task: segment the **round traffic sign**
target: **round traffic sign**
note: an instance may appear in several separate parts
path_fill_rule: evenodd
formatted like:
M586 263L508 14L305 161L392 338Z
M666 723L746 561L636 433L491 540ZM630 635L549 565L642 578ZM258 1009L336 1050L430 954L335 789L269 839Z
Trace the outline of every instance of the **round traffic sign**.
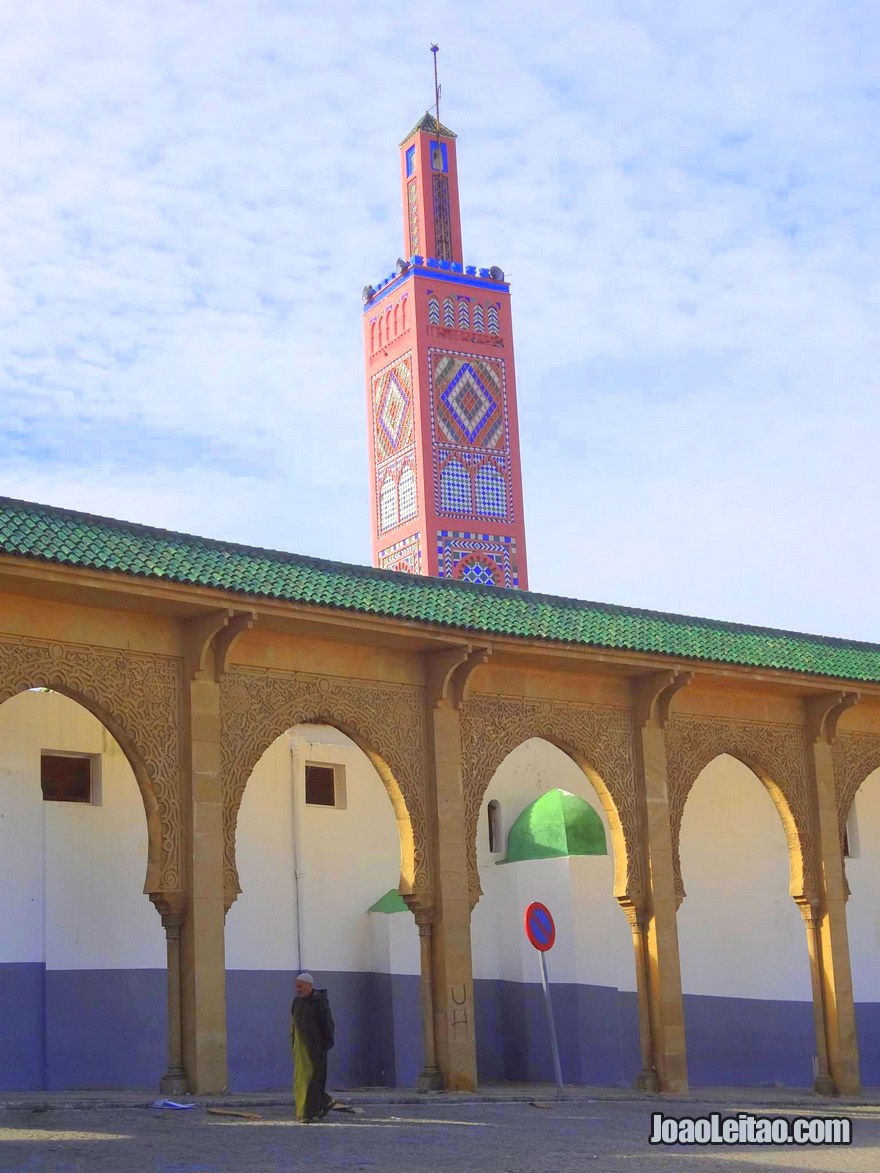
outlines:
M555 944L556 932L555 924L549 909L543 904L539 902L533 902L527 908L525 914L525 930L529 941L536 949L542 952L548 951Z

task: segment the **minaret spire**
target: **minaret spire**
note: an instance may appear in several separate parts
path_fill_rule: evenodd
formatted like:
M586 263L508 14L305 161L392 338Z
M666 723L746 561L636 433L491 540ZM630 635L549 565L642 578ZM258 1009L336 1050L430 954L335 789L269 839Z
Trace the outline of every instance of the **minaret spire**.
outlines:
M438 58L439 46L435 43L431 45L431 51L433 58L435 89L435 113L437 134L439 139L441 125L439 112L441 89L438 76ZM439 141L437 145L437 150L439 150Z
M435 100L400 144L404 248L392 274L364 290L364 336L369 406L373 564L388 569L510 588L528 588L509 287L502 269L463 264L455 132L441 123L437 47L433 43Z

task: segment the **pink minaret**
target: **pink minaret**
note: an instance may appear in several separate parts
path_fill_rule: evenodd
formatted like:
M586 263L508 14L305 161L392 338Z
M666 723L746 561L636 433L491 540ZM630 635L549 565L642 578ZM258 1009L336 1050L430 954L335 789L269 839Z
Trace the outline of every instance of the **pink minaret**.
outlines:
M509 287L501 270L463 265L455 135L427 112L403 141L400 148L404 222L404 260L398 260L394 274L364 290L364 333L369 411L373 565L387 569L507 587L528 588Z

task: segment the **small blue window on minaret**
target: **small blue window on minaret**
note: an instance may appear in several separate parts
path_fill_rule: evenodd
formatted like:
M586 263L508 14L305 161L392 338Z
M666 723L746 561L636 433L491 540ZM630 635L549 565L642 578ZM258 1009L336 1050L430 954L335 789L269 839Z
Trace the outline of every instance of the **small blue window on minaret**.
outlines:
M407 177L411 177L415 171L415 153L416 149L414 145L407 149L405 157L406 161L406 173Z
M447 144L435 140L430 143L430 153L432 170L446 172L448 171Z

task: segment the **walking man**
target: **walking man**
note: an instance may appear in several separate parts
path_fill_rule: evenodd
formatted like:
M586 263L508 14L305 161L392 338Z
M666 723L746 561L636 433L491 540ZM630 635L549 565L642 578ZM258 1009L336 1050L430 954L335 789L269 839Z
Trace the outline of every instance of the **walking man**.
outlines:
M295 983L296 995L291 1008L291 1042L294 1064L294 1095L297 1120L304 1123L314 1122L323 1118L335 1102L326 1092L327 1068L327 1052L333 1047L335 1028L326 990L315 989L313 975L307 971L298 975Z

